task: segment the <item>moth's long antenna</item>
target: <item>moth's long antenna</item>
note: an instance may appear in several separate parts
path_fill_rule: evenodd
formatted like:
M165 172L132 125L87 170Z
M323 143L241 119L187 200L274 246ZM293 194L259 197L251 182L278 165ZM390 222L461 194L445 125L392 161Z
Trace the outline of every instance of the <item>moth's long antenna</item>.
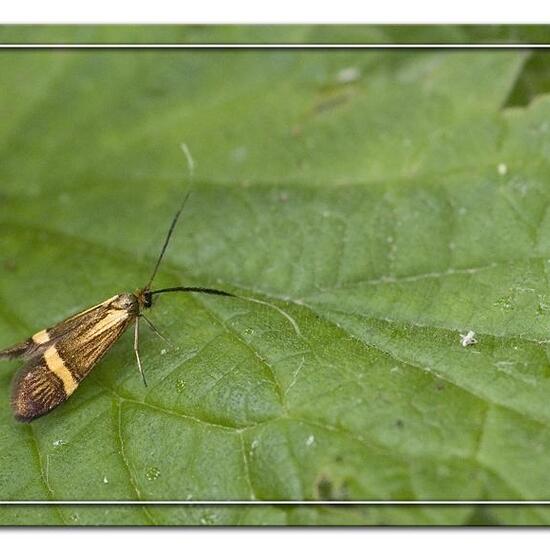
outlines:
M238 297L235 295L221 290L209 288L201 287L187 287L180 286L176 287L173 287L151 291L149 293L150 295L171 292L193 292L233 297Z
M173 219L168 232L160 254L156 263L155 267L147 285L146 288L150 288L153 281L155 277L168 245L174 229L177 223L183 209L190 195L190 192L188 192L184 199L184 200L178 211L176 213Z
M175 227L182 211L190 195L190 190L186 195L179 209L176 213L172 221L160 254L148 283L145 288L149 289L150 288L155 277ZM191 186L193 183L194 170L195 164L188 147L185 143L181 143L180 147L186 159L189 175L189 185Z
M190 182L192 183L193 178L194 174L195 163L190 151L188 147L185 143L181 142L180 147L182 151L186 158L187 163L189 172Z

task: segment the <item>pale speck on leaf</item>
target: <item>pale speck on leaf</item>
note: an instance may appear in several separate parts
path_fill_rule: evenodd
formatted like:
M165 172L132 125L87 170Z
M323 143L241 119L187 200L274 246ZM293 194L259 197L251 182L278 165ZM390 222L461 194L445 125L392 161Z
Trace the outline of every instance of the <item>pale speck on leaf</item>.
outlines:
M361 76L361 70L357 67L352 66L341 69L338 73L337 78L338 82L344 84L354 82L358 80Z
M466 347L477 343L477 341L475 338L475 332L471 330L470 330L465 334L460 334L460 342L463 347Z
M498 174L502 176L506 175L508 171L508 168L506 164L504 163L500 163L497 168Z

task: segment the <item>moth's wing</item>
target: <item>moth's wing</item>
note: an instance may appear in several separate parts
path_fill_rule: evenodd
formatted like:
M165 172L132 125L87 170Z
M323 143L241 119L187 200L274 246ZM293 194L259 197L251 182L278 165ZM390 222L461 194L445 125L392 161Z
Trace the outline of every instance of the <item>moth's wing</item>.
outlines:
M7 359L7 360L16 358L24 354L29 347L30 343L30 339L25 341L8 348L0 350L0 359Z
M86 324L86 329L76 329L71 333L61 335L56 346L62 360L71 371L78 383L90 372L93 367L118 339L136 318L135 314L126 310L116 309L107 309L99 315L95 315L93 322Z
M15 375L12 385L12 409L16 419L20 421L27 422L50 411L68 398L63 381L50 370L43 356L35 355Z
M102 316L108 309L110 304L119 297L116 295L97 305L76 314L47 329L41 330L25 341L0 351L0 359L12 359L20 357L29 359L35 355L40 355L53 343L67 334L74 334L75 330L83 331L88 329L95 319Z
M79 315L79 322L73 325L72 330L60 330L56 332L55 327L47 332L52 336L47 342L40 344L36 350L22 355L27 364L15 375L12 392L12 407L17 420L30 421L39 416L44 415L63 402L75 391L81 381L135 319L136 315L126 309L94 308Z

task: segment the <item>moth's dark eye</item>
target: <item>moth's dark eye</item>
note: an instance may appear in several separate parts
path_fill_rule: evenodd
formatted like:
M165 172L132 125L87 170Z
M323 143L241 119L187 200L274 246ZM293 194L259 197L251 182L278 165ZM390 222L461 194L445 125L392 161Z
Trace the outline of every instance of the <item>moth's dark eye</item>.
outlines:
M145 308L150 308L152 305L152 294L148 292L143 295L144 305Z

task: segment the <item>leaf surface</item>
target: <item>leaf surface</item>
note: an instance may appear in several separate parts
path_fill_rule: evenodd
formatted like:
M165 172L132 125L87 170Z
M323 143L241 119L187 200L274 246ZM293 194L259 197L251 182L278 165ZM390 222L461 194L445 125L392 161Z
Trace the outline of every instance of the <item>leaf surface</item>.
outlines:
M0 493L2 500L409 500L548 499L550 298L549 143L550 101L542 96L523 108L504 108L527 56L522 51L265 51L54 51L1 53L0 201L0 345L6 346L112 295L140 287L147 280L171 218L186 189L186 167L178 144L187 143L197 166L193 192L155 284L160 287L184 284L218 287L263 302L198 295L159 295L149 316L174 343L172 348L144 327L140 350L150 386L144 388L135 366L131 335L123 336L64 406L26 426L11 420L8 385L20 363L4 363L0 372ZM510 520L503 509L448 508L116 507L58 507L5 510L3 523L454 523ZM524 522L546 523L547 511L531 508ZM459 337L472 329L479 343L464 348Z

